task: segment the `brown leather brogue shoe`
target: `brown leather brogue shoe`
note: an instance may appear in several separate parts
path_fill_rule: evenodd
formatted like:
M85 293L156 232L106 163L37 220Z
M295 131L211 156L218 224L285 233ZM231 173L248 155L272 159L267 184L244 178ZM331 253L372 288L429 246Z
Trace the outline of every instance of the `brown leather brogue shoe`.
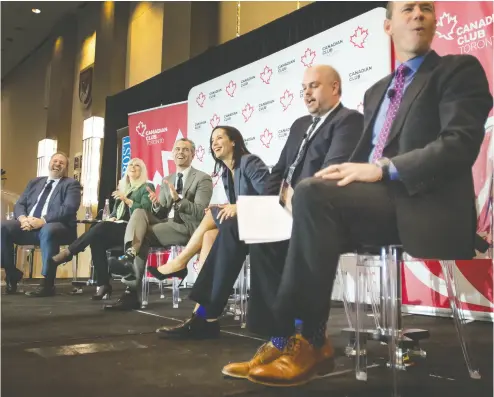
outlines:
M237 378L247 378L248 375L251 369L261 365L265 365L270 363L275 360L281 356L282 352L277 348L270 342L266 342L258 349L256 353L250 361L244 362L235 363L231 363L227 365L222 369L222 373L227 376Z
M268 386L278 386L285 387L302 385L315 378L326 376L334 370L334 350L328 338L322 348L316 348L310 344L305 338L300 335L296 335L291 338L281 356L267 365L258 366L249 371L247 379L255 383L262 384Z

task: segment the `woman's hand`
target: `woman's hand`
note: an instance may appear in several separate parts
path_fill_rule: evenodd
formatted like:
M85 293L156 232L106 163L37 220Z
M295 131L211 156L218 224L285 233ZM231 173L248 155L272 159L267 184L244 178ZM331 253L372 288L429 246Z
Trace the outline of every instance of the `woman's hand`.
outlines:
M221 224L226 219L234 217L237 213L237 209L236 204L229 204L222 206L221 210L218 214L219 223Z
M120 191L118 190L117 190L112 193L112 197L121 201L125 201L126 197L126 195Z

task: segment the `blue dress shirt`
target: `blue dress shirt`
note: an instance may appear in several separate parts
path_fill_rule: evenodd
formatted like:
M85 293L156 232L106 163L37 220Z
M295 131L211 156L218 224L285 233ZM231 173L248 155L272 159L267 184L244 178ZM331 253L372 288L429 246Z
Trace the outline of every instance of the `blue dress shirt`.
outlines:
M395 75L392 80L386 91L384 98L380 106L373 128L373 135L372 142L373 148L369 157L369 161L371 163L375 146L377 144L379 135L382 129L386 119L386 114L391 101L387 94L390 89L394 88L395 84ZM406 64L410 70L405 77L404 93L412 81L425 58L427 54L410 59L404 63ZM391 163L389 168L391 180L398 180L399 178L398 172L393 164ZM402 62L396 61L395 66L395 71L401 64Z

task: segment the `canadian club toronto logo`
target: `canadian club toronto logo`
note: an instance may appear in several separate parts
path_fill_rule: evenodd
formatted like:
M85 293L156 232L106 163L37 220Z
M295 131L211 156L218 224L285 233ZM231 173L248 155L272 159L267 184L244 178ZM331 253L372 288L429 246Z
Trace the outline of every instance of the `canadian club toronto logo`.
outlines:
M270 148L270 143L272 139L273 135L267 128L261 133L260 138L261 142L266 148Z
M204 104L206 97L204 93L202 92L201 92L196 99L196 103L202 108Z
M265 66L264 70L261 72L260 77L262 81L266 84L270 84L270 80L272 75L272 69L267 66Z
M350 42L355 46L353 47L364 48L364 44L368 36L368 29L364 29L360 26L354 31L354 35L350 36Z
M195 157L201 162L203 162L205 151L204 147L201 145L200 144L196 150L195 155Z
M283 108L283 111L286 111L291 104L293 100L293 92L292 94L289 90L285 90L284 94L280 98L280 102Z
M461 53L469 53L476 50L488 47L492 47L492 34L485 28L493 24L493 15L487 15L483 17L464 24L459 24L457 15L453 15L448 12L444 12L438 19L437 24L436 35L441 39L449 41L455 40L461 51Z
M235 91L237 86L235 82L232 80L231 79L229 83L226 87L227 94L231 97L234 97Z
M313 63L316 55L315 51L313 51L309 48L307 48L304 53L301 59L302 64L306 67L308 67L312 66Z
M145 135L146 128L146 124L144 124L141 120L136 127L136 132L142 137L146 136Z

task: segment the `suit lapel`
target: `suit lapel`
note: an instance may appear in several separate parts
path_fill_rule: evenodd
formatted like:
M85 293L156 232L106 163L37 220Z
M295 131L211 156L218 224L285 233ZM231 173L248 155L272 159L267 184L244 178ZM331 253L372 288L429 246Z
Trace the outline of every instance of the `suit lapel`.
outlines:
M184 198L187 192L190 188L194 180L196 175L196 171L192 166L187 177L185 183L182 195Z
M404 94L395 119L393 122L387 141L386 146L396 137L401 130L412 104L417 96L423 88L429 76L430 72L437 64L440 58L435 51L431 51L425 58L423 62L412 81L406 90Z
M32 197L32 199L30 207L28 208L29 212L31 211L34 206L35 206L39 196L44 188L48 178L47 177L43 177L45 178L40 179L36 185L35 188L34 192L31 197Z
M240 193L240 184L242 172L242 167L240 163L240 166L235 169L234 176L234 185L235 197L239 197ZM241 162L242 163L242 159Z

